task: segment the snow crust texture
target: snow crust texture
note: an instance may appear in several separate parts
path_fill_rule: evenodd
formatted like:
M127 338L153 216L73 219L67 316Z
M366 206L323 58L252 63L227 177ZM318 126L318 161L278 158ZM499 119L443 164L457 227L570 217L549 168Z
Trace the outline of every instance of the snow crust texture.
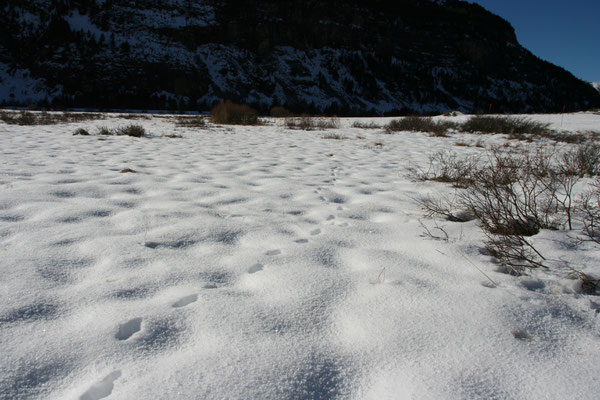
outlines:
M150 138L71 136L76 127L120 126L130 122L117 117L83 124L25 127L0 124L0 399L373 399L596 399L600 390L598 374L600 348L598 317L589 296L577 295L568 279L549 276L512 277L502 273L479 251L482 235L476 223L445 223L450 242L427 241L421 235L421 211L413 199L432 190L451 191L439 183L414 183L406 174L407 166L426 163L428 153L452 147L453 140L414 133L384 135L379 131L350 128L351 120L342 120L341 140L324 140L324 132L289 131L278 125L254 127L177 128L169 119L157 116L139 121L151 134ZM584 130L600 124L600 116L593 114L564 115L562 125ZM592 266L598 265L598 251L573 252L572 256ZM471 263L476 264L501 285L494 287ZM486 145L503 143L504 137L487 136ZM466 154L482 151L476 147L453 147ZM560 125L560 115L537 117ZM564 246L548 239L548 248ZM184 138L166 138L175 132ZM137 173L119 173L129 167ZM462 140L478 139L465 134Z

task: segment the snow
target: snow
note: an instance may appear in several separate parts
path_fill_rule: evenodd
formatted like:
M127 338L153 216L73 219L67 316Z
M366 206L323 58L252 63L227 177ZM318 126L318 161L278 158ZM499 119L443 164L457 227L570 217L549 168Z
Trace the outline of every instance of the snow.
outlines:
M600 91L600 82L591 82L591 84L596 90Z
M99 40L103 34L106 38L110 37L110 32L104 32L94 24L92 22L87 15L82 15L77 11L73 11L73 13L65 18L66 22L69 24L71 31L79 31L88 32L94 35L95 39Z
M18 103L26 105L52 98L61 93L63 87L58 87L54 89L49 89L44 80L32 78L28 70L18 69L10 69L8 65L0 62L0 103L4 102L9 103Z
M485 150L452 145L458 141L503 145L506 136L457 135L439 139L415 132L386 135L381 131L350 128L354 119L341 119L340 140L326 140L322 131L288 131L276 120L263 127L211 126L205 129L179 128L166 115L131 121L114 114L103 120L54 126L13 126L0 123L0 373L0 399L70 399L133 398L278 399L453 399L496 398L501 399L598 398L600 346L597 299L577 293L576 283L554 269L519 278L502 273L480 249L483 235L476 222L460 223L442 222L450 238L449 242L423 239L420 221L431 226L414 199L426 193L452 194L452 189L438 182L416 183L408 176L407 167L426 164L429 153L449 149L467 155ZM576 249L567 246L564 232L542 232L536 240L555 258L578 263L598 276L600 253L592 246ZM534 118L571 131L598 130L600 114L538 115ZM114 127L133 123L144 125L150 138L72 136L75 128ZM382 125L390 119L360 119ZM129 167L138 173L119 173ZM175 132L184 138L166 138Z

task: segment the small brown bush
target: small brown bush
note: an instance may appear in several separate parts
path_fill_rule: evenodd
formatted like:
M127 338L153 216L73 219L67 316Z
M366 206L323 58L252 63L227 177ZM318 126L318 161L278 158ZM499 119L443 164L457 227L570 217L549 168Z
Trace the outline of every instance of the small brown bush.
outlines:
M339 128L339 119L336 117L332 117L328 118L324 117L312 117L306 114L299 117L286 118L285 126L289 129L300 130L318 130L335 129Z
M73 134L75 136L79 135L84 136L88 136L90 135L88 131L86 129L82 128L78 128Z
M100 135L106 136L110 136L114 135L114 132L108 128L106 127L99 127L98 130L97 134Z
M364 129L379 129L383 127L373 122L365 123L366 122L356 121L352 123L351 127L355 128Z
M55 112L51 113L45 111L39 112L34 112L26 111L16 112L4 111L0 113L0 120L8 124L28 126L29 125L50 125L64 123L82 122L85 121L103 118L102 114L92 113L74 113L70 112L56 113Z
M258 124L258 112L250 106L238 104L227 101L228 102L222 102L213 107L211 111L211 117L213 122L217 124L248 125L254 125Z
M139 138L145 136L146 132L144 128L142 126L138 125L130 125L120 128L116 131L116 135L121 136L129 136Z
M562 164L565 168L565 173L571 175L577 175L581 177L586 175L595 176L600 175L600 145L592 142L588 142L578 145L574 148L562 154Z
M525 134L542 135L547 134L551 131L549 128L550 124L531 120L525 117L502 117L480 116L474 116L460 126L460 130L472 133L495 134L500 134L521 135Z
M202 116L179 116L176 120L176 125L181 127L196 128L202 128L206 126L206 118Z
M444 151L440 151L429 156L429 164L427 169L415 168L410 168L411 175L418 180L425 181L433 181L447 183L451 183L454 187L463 188L468 186L473 183L473 177L477 172L479 159L476 157L469 157L462 159L454 152Z
M434 136L443 137L447 136L447 132L453 129L457 129L459 125L450 121L435 121L430 117L421 117L413 116L391 121L384 127L387 134L389 134L400 131L421 132L429 133Z

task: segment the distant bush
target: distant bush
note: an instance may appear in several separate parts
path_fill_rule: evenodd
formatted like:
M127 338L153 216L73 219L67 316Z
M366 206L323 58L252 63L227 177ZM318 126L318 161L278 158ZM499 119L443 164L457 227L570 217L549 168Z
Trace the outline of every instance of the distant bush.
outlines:
M434 181L438 182L449 183L458 188L465 188L472 184L478 169L479 158L474 156L464 158L460 158L455 152L441 151L430 155L428 169L413 168L412 166L409 170L411 176L417 180L424 181Z
M595 176L600 175L600 145L592 142L589 142L580 144L573 148L562 154L562 161L561 165L564 166L564 173L568 175L574 175L582 177L586 175Z
M39 112L22 111L20 112L4 111L0 113L0 119L7 124L28 126L26 125L48 125L64 123L80 122L90 120L103 118L103 114L91 113L73 113L69 112L57 113L50 113L45 111Z
M331 134L326 134L321 137L324 139L329 139L340 140L344 138L344 137L338 134L337 134L329 133Z
M509 134L513 135L526 134L541 135L546 134L550 131L549 126L551 124L532 120L525 117L476 116L474 116L461 125L460 129L465 132L491 134Z
M0 120L7 124L14 125L35 125L37 120L34 116L34 114L30 112L23 111L18 113L14 112L0 112Z
M566 132L549 131L543 136L558 142L571 143L580 144L584 143L588 141L595 141L599 140L600 136L600 131L588 131Z
M75 136L79 135L84 136L88 136L90 135L88 131L86 129L82 128L78 128L73 134Z
M145 136L146 133L144 127L143 127L139 125L129 125L124 127L123 127L116 130L116 135L121 136L128 136L135 137L139 138Z
M97 134L99 135L108 136L114 135L114 132L108 128L106 127L99 127L98 130Z
M338 129L340 125L338 117L314 117L307 115L303 115L299 117L286 118L285 126L289 129L300 130L315 130Z
M192 128L192 127L197 128L201 128L206 126L206 120L204 116L179 116L176 120L176 125L178 126Z
M232 103L233 102L221 102L212 108L211 113L212 121L217 124L249 125L253 125L258 124L258 112L250 106Z
M412 116L392 121L384 127L387 134L389 134L400 131L421 132L431 133L434 136L446 136L447 130L456 129L460 126L452 121L435 121L430 117L424 117Z
M353 122L351 126L354 128L365 129L379 129L382 127L381 126L373 122L365 123L366 122L356 121L354 122Z
M293 115L289 110L284 107L280 106L275 106L270 109L270 114L272 117L283 118L287 118L293 116Z

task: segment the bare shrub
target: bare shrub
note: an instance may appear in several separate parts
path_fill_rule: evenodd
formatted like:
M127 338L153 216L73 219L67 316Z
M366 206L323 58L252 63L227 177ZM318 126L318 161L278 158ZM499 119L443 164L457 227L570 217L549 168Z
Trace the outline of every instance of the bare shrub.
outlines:
M206 125L206 119L204 116L200 116L196 115L197 116L178 116L176 119L176 125L180 127L195 128L204 128Z
M116 135L121 136L129 136L139 138L145 136L146 133L145 128L139 125L129 125L124 127L119 128L116 132Z
M315 124L318 129L338 129L340 126L340 122L338 117L332 116L334 117L320 117L316 119Z
M440 136L442 137L447 136L447 132L453 129L457 129L459 125L450 121L435 121L430 117L421 117L414 116L410 117L406 117L397 120L393 120L384 127L387 134L389 134L400 131L423 132L429 133L435 136Z
M600 175L600 145L593 142L587 142L578 145L562 155L562 164L567 174L578 175L582 177L586 175L595 176Z
M111 136L115 134L116 133L112 130L106 127L99 127L97 133L99 135L107 136Z
M451 222L467 222L475 219L475 216L461 205L457 198L435 198L429 195L417 198L416 201L424 212L426 217L431 218L438 216L440 216Z
M351 127L355 128L364 129L379 129L383 127L373 122L372 121L368 123L359 121L354 121L351 126Z
M250 106L238 104L227 101L219 103L212 108L211 113L212 121L217 124L248 125L254 125L258 124L258 112Z
M463 123L459 128L463 131L472 133L495 134L503 134L520 135L525 134L542 135L550 133L550 124L532 120L528 118L524 117L472 116L467 122Z
M524 274L526 270L540 267L547 268L542 262L546 260L539 252L525 237L518 235L487 235L487 239L485 243L485 248L489 255L497 259L500 264L504 266L510 274L520 276Z
M68 112L58 113L50 113L45 111L39 112L32 112L28 111L14 112L4 111L0 113L0 119L7 124L28 126L31 125L50 125L64 123L80 122L103 118L103 114L91 113Z
M586 274L581 271L574 269L572 271L569 275L571 278L580 280L581 286L581 293L589 295L596 295L597 291L600 286L600 279L595 278L590 276Z
M441 151L430 155L427 169L415 168L409 169L410 173L418 180L425 181L432 181L450 183L456 187L468 187L472 182L472 176L477 173L479 158L472 156L473 157L460 158L455 152L447 151Z
M82 136L89 136L90 134L86 129L82 128L78 128L73 134L75 136L81 135Z
M336 129L340 126L338 117L312 117L308 115L302 115L298 117L287 118L285 124L286 128L296 130L319 130Z
M550 152L545 148L539 148L534 151L526 149L510 150L494 147L487 152L487 157L478 160L457 158L456 154L440 152L431 156L429 169L421 173L420 178L451 183L461 188L453 199L425 197L416 200L428 217L442 216L450 221L458 222L463 220L460 212L468 211L466 215L477 218L487 237L484 243L487 252L498 260L511 274L520 275L532 268L545 267L545 258L533 245L529 237L535 235L542 229L558 229L563 226L572 231L575 217L582 216L583 230L579 241L588 241L600 244L600 177L583 197L579 206L574 200L574 189L584 172L598 164L592 162L592 167L583 162L594 158L597 150L593 144L587 143L561 154Z
M127 113L123 114L119 114L119 118L129 120L148 120L152 118L151 116L140 114Z
M556 198L557 185L554 174L550 173L548 158L541 151L531 155L528 151L522 151L518 153L510 153L504 152L497 147L489 151L487 162L478 169L471 177L471 182L466 191L459 193L463 203L479 220L486 231L493 234L530 236L538 233L540 229L556 229L558 224L556 216L559 207Z
M327 139L340 140L344 138L344 137L338 134L330 133L329 133L322 136L323 139Z
M296 117L286 118L285 123L286 128L296 130L310 130L314 129L314 125L312 121L312 117L306 114Z
M14 125L36 125L37 120L32 112L22 111L18 113L12 112L0 112L0 119L7 124Z
M592 189L587 191L582 195L581 204L581 209L583 213L582 221L583 223L583 230L582 228L583 237L578 237L579 241L586 241L593 242L600 245L600 181L598 180L592 185Z

